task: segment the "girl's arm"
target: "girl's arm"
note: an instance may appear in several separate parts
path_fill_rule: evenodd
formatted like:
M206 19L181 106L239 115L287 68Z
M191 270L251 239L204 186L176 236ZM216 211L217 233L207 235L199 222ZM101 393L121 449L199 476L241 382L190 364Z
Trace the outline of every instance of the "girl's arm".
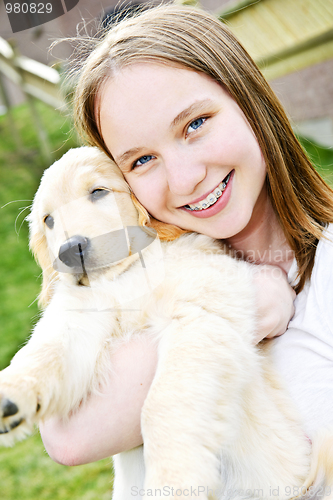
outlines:
M65 421L58 418L54 418L40 425L40 430L46 450L53 460L64 465L78 465L99 460L132 448L142 444L140 425L141 410L155 373L157 362L157 347L145 337L133 340L119 348L111 357L112 373L101 394L92 396L78 411ZM294 312L293 300L296 294L288 284L285 273L278 268L264 265L255 276L258 311L258 329L256 343L266 337L274 337L284 333Z
M109 359L112 366L112 374L103 388L101 394L91 395L87 402L78 409L69 419L63 420L55 417L40 424L40 431L46 451L54 461L64 465L79 465L99 460L133 448L142 444L140 421L141 410L155 373L157 361L157 353L156 346L146 338L131 339L127 344L121 346Z

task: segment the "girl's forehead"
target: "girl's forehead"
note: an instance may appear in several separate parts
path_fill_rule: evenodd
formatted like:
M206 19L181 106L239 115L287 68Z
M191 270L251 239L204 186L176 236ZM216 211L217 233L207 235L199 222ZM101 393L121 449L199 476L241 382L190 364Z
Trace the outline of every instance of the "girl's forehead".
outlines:
M100 92L98 103L100 121L123 121L141 113L142 122L147 116L168 120L172 119L185 108L191 105L195 102L217 98L232 99L219 83L207 75L182 67L177 67L159 63L142 62L130 65L119 70L106 81Z
M133 138L140 137L140 142L147 140L158 133L167 133L174 124L180 121L179 117L186 119L193 107L197 107L197 112L204 111L204 104L208 106L219 98L230 99L228 95L216 81L206 75L185 68L153 63L138 63L126 67L116 73L104 84L99 97L99 118L101 133L111 152L109 141L119 144L119 140L123 143L124 135L129 135Z
M159 61L142 61L127 65L112 72L112 75L107 82L107 84L121 82L122 85L130 86L131 85L139 85L142 80L149 83L149 87L151 88L157 85L161 87L162 82L167 86L173 83L177 83L195 82L202 85L207 84L217 84L217 81L205 73L196 71L176 63Z

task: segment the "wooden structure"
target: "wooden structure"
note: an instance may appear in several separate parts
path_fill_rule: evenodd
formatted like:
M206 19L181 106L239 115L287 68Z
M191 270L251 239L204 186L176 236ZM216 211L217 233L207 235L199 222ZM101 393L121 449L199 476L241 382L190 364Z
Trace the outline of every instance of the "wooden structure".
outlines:
M267 78L270 80L314 64L333 58L333 0L239 0L228 3L217 14L231 29L257 63Z
M11 105L9 96L7 92L3 77L4 74L9 81L17 85L21 90L25 96L30 107L32 122L38 134L40 149L46 163L48 164L52 162L52 155L47 134L40 118L36 105L36 100L40 100L54 108L61 110L66 110L66 104L60 92L60 76L58 71L34 60L17 54L12 46L5 40L0 37L0 92L3 102L7 109L9 124L17 144L18 149L22 149L22 145L20 139L11 111Z

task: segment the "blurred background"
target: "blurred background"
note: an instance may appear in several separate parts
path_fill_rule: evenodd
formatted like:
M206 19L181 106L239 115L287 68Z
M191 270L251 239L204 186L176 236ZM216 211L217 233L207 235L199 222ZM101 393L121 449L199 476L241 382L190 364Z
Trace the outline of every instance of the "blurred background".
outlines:
M50 22L13 34L5 8L5 0L0 6L0 253L2 257L0 267L0 369L4 368L28 336L39 315L36 300L40 286L40 271L28 250L28 232L25 218L44 169L71 147L79 145L80 141L73 128L70 106L61 85L66 69L66 63L73 50L70 43L64 42L49 51L49 47L55 39L75 36L77 28L85 19L92 34L96 30L99 21L115 11L132 4L110 0L82 0L67 13ZM333 0L201 0L200 7L213 13L229 25L260 67L284 106L295 130L319 172L333 186ZM6 500L52 500L102 500L111 498L112 486L112 469L111 458L80 467L66 467L53 463L44 450L38 431L34 436L12 449L0 449L0 498Z

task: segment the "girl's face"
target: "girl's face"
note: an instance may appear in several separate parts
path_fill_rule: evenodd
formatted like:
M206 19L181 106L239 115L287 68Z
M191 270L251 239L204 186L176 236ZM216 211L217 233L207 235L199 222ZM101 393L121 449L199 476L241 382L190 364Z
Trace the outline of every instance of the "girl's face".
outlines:
M154 63L136 63L121 70L105 84L99 97L101 133L107 146L137 198L153 217L167 223L216 238L227 239L254 231L259 224L265 207L269 202L266 190L266 168L257 140L238 105L218 83L206 75L183 68Z

